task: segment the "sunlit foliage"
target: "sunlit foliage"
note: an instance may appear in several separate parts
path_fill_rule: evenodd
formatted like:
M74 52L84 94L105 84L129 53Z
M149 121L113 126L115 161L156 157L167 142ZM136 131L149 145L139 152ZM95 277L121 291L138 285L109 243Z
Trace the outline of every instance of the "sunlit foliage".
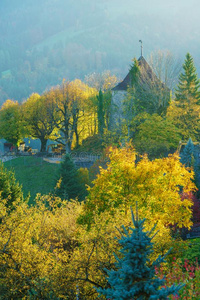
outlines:
M180 192L188 192L196 189L192 181L193 177L193 173L188 170L180 163L178 155L176 153L165 158L150 161L147 156L143 156L137 163L136 158L135 150L130 148L115 149L111 148L109 157L110 161L108 165L107 169L101 169L99 174L94 182L94 186L89 189L89 195L86 204L86 212L85 214L87 221L91 220L94 212L100 214L108 210L111 214L115 214L115 209L118 208L126 213L130 205L133 205L137 200L141 216L145 216L150 221L158 222L165 226L176 223L180 227L191 227L191 209L192 203L190 199L181 199Z

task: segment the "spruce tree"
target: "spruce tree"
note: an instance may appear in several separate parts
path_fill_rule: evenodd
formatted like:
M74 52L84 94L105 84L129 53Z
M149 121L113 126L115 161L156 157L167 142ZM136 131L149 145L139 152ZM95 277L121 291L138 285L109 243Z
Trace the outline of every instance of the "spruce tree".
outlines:
M193 142L191 138L190 137L184 149L180 155L180 159L181 163L185 165L187 167L192 167L195 175L194 178L195 185L196 185L198 189L198 193L199 193L200 183L200 169L198 161L198 151L194 146Z
M100 295L104 295L107 299L118 300L131 300L135 299L139 300L156 299L169 299L168 296L172 294L177 294L179 290L182 286L181 285L164 288L160 288L165 284L165 279L159 279L155 274L155 267L159 267L160 263L164 261L164 257L159 256L154 262L150 262L149 256L153 253L153 246L151 234L154 228L149 232L145 232L144 227L145 219L140 220L137 215L134 217L132 210L131 209L134 228L130 228L131 233L122 225L123 231L120 231L122 237L118 241L122 248L119 250L120 254L119 256L115 255L116 261L114 270L107 270L109 288L101 289L97 289Z
M200 120L199 116L200 112L200 82L197 76L196 69L194 65L193 59L189 53L187 53L185 61L183 65L183 71L179 77L179 82L175 94L175 101L171 103L171 107L168 112L168 115L172 118L173 122L180 131L183 140L188 139L190 136L194 140L198 141L200 132Z
M180 156L181 156L181 159L180 160L183 165L184 163L186 167L192 167L190 166L194 165L194 145L191 138L190 137L183 151Z
M185 61L183 65L183 73L181 73L179 77L179 81L175 94L175 101L179 102L179 106L183 108L189 104L199 104L200 98L200 82L197 75L196 69L194 65L193 59L189 53L188 54L187 52Z
M61 163L60 172L60 179L61 179L59 184L57 184L56 193L56 195L62 198L62 199L66 199L68 200L78 198L79 200L83 200L86 194L86 191L85 186L81 181L78 175L78 173L73 161L68 153L67 155L66 153L64 161Z

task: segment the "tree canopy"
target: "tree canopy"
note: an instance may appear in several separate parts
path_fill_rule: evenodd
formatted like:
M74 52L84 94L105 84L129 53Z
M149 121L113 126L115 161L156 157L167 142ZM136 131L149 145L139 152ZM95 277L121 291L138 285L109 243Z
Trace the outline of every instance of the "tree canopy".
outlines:
M91 222L93 213L95 211L100 214L106 211L113 215L116 208L120 208L125 214L130 205L134 205L137 201L140 212L142 217L146 216L149 221L159 222L164 226L177 224L178 227L191 227L191 209L192 203L189 197L183 200L181 198L180 192L188 193L195 190L195 186L192 180L194 176L193 172L186 169L180 162L179 157L176 153L165 158L150 161L147 156L143 156L138 162L136 159L136 152L130 148L115 149L110 148L109 162L106 169L101 169L99 174L93 182L94 186L89 189L89 194L86 203L85 215L82 217L87 223Z
M175 94L175 101L177 101L177 105L183 108L189 104L199 104L200 96L200 82L198 78L197 73L192 56L188 52L186 55L185 61L183 65L183 72L180 74L179 79L178 85Z
M26 134L27 136L40 139L41 143L41 152L45 152L46 148L47 140L53 138L53 133L55 129L56 123L55 112L54 99L52 99L51 95L47 93L41 96L38 94L33 94L28 98L26 102L24 102L22 107L23 113L24 125L26 129Z
M21 108L18 102L15 102L11 100L7 100L3 105L0 111L0 136L5 139L9 142L16 146L19 146L20 141L22 140L24 132L23 129L23 124L22 119Z

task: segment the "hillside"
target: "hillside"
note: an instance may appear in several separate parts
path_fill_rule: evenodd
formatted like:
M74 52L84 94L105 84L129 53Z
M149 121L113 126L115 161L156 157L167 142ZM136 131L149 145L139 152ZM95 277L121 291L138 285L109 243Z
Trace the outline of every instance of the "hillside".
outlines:
M54 85L60 84L63 78L71 80L75 78L84 79L85 75L95 72L101 72L108 69L120 79L125 75L133 57L139 57L140 51L138 40L142 38L144 45L144 54L147 59L152 51L160 49L168 49L183 60L184 55L189 51L195 59L197 70L200 69L198 61L199 33L196 26L198 19L197 1L176 1L176 5L172 0L167 2L154 0L149 4L148 0L138 1L126 0L122 2L118 0L103 1L83 0L76 2L72 0L54 0L34 1L26 0L10 1L2 0L0 4L0 24L1 28L0 43L0 104L9 98L21 101L34 92L40 93Z

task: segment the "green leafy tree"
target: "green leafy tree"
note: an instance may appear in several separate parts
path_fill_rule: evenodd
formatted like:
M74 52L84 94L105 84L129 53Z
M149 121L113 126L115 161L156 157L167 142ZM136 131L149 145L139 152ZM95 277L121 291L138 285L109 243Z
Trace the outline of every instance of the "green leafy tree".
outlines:
M127 92L127 96L124 101L124 108L126 115L126 119L130 120L132 116L133 117L140 113L146 112L150 114L156 113L160 114L162 113L166 113L166 110L169 104L170 96L170 92L168 88L159 80L153 72L151 68L142 56L139 60L133 59L134 63L131 66L129 71L130 77L130 81Z
M151 234L154 228L149 232L145 232L144 225L145 219L140 220L136 214L136 218L135 218L132 211L132 220L134 227L127 230L124 225L121 232L120 230L121 237L118 241L121 247L119 251L119 256L115 255L116 261L114 270L107 270L109 287L104 289L98 289L99 294L105 295L107 299L120 300L129 300L136 299L140 300L155 299L169 299L168 296L172 294L176 295L182 286L182 285L167 287L166 288L162 287L165 283L165 279L159 279L155 274L155 268L160 266L161 263L164 262L164 257L159 256L155 261L151 262L150 260L150 256L153 252L153 244Z
M22 118L20 105L16 102L9 100L7 100L3 105L0 111L0 136L13 144L13 145L18 146L22 138L23 133Z
M11 208L12 208L12 204L15 202L19 202L23 200L23 195L22 188L16 180L13 172L11 171L9 171L5 168L3 163L0 163L0 190L1 200L7 200L7 206Z
M60 178L58 181L56 188L56 195L57 195L63 199L69 199L67 200L78 198L79 200L83 200L84 199L86 194L86 190L83 178L81 178L81 173L77 171L77 170L71 157L69 154L66 154L65 158L61 165L60 172Z
M138 84L140 70L138 60L134 58L133 60L133 64L130 67L130 73L131 77L130 75L131 82L130 86L132 87L135 85L133 84Z
M142 154L146 153L152 158L156 158L168 155L168 154L173 152L177 149L179 141L181 140L180 130L173 124L171 120L165 117L162 117L157 114L149 115L151 114L141 114L134 118L130 127L131 134L133 141L135 147L138 152Z

